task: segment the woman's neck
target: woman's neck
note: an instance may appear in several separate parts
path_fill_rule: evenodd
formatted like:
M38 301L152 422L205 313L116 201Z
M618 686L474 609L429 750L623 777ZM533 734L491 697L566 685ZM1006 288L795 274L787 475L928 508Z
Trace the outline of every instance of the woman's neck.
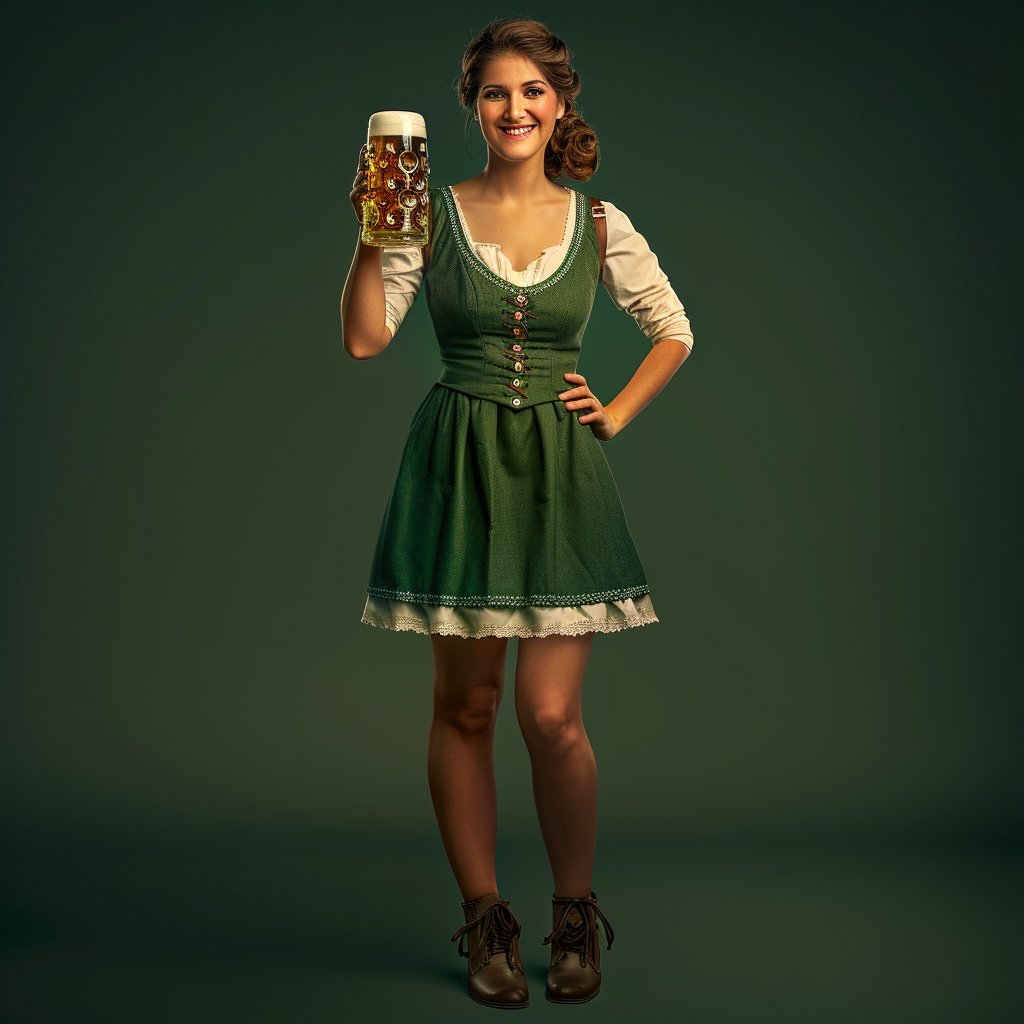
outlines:
M515 164L493 159L493 154L489 154L487 166L475 178L469 179L475 183L474 200L498 204L507 202L514 203L549 198L554 190L564 194L560 186L555 185L544 173L543 159Z

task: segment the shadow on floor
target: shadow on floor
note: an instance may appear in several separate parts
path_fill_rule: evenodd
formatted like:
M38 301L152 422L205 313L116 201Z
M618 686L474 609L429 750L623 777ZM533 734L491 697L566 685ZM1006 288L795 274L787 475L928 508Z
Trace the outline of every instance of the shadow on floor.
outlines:
M435 835L386 840L336 836L288 844L250 841L207 848L118 848L27 853L6 858L2 1006L8 1022L287 1024L453 1021L488 1012L465 996L465 963L448 938L463 922L459 895ZM617 936L610 952L601 938L605 984L597 1000L568 1012L585 1013L589 1021L898 1022L1010 1022L1024 1015L1021 979L1021 879L1018 855L999 848L698 848L667 845L601 847L594 888ZM551 886L542 846L525 842L501 846L499 884L523 926L521 948L531 990L530 1019L564 1020L567 1009L544 1001Z

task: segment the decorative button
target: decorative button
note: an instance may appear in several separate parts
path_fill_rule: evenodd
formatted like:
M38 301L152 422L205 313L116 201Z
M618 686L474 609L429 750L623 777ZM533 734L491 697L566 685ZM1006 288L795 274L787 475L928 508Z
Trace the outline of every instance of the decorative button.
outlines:
M511 401L514 406L519 406L521 403L521 399L517 396L513 397Z
M519 378L513 378L512 382L513 384L514 385L518 387L521 383Z
M529 299L524 293L518 293L515 298L515 303L521 307L525 307L528 303Z
M529 372L531 368L527 360L525 353L520 349L518 353L509 348L503 348L501 354L511 360L514 369L520 372Z
M513 343L512 348L514 351L521 352L522 350L522 343Z

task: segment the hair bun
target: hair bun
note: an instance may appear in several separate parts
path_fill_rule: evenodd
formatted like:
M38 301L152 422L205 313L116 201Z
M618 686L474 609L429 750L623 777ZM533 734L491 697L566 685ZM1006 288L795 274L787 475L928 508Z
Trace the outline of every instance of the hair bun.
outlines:
M599 161L599 146L597 134L584 118L567 104L566 113L556 124L545 155L545 174L551 179L564 174L579 181L588 180L596 171Z

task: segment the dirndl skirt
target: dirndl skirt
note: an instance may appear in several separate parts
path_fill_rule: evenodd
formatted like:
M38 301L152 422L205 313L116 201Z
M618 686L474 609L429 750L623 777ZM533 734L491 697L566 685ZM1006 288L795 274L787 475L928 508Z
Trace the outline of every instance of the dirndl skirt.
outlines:
M414 414L394 485L378 534L361 622L383 628L469 637L573 635L590 631L609 632L657 622L647 582L601 442L561 401L541 403L518 410L435 383Z

